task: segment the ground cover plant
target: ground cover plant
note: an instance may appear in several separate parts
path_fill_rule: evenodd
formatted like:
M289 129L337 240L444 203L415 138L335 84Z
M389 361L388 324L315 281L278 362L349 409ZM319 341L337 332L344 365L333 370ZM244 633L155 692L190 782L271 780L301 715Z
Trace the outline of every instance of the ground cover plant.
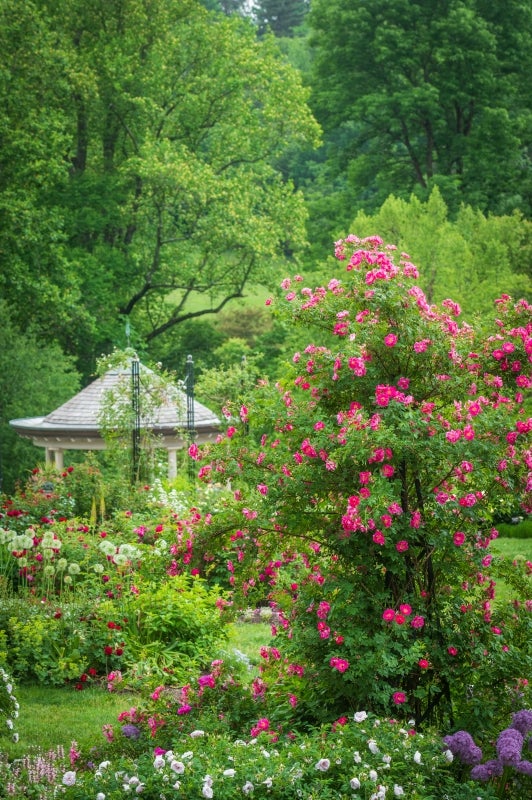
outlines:
M294 356L292 366L275 386L261 380L245 399L225 407L226 429L212 446L189 449L202 482L193 496L177 496L163 486L139 488L130 506L86 520L72 517L75 470L52 476L37 474L28 488L4 503L0 544L2 603L0 611L0 661L9 680L71 686L81 692L94 683L116 693L128 688L138 693L88 752L49 753L53 776L40 796L52 796L59 784L66 798L118 798L134 792L147 797L356 797L471 798L524 796L531 785L526 748L530 738L530 560L498 556L496 520L515 513L516 497L523 517L530 513L532 456L526 407L532 349L531 306L502 297L490 329L461 324L457 304L430 305L416 284L417 271L407 258L375 237L362 241L350 236L335 247L344 274L333 271L329 285L310 289L298 277L284 280L279 305L310 340ZM271 639L261 644L256 664L232 642L229 633L235 619L255 619L257 607L268 607ZM15 797L35 763L4 763L1 767ZM478 761L463 764L453 745L468 738L483 751ZM514 743L510 757L492 744L502 736ZM507 599L497 596L502 579Z

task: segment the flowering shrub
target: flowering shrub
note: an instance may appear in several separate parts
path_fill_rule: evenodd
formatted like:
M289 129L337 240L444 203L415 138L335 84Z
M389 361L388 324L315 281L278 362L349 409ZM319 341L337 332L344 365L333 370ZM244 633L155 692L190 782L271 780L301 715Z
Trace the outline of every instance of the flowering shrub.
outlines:
M0 666L0 736L5 735L6 731L10 735L14 742L18 741L19 734L16 731L16 725L15 721L19 715L19 704L14 694L14 689L12 680L9 674Z
M348 266L343 280L333 277L327 285L313 289L302 286L300 275L282 282L288 319L308 332L309 345L294 356L290 375L272 387L263 381L240 408L227 408L229 428L219 442L202 450L201 479L232 482L234 499L204 526L202 549L214 557L224 543L230 581L246 604L267 596L278 614L276 655L265 659L263 675L276 713L305 721L361 704L379 713L413 715L418 722L452 720L468 712L471 695L479 725L488 724L492 715L510 710L517 680L530 672L529 652L519 646L529 634L531 604L511 610L496 606L496 567L489 544L498 535L492 520L520 496L524 512L530 511L532 456L529 443L532 421L524 416L524 399L532 384L529 374L532 351L531 305L501 297L492 330L484 334L459 321L460 308L449 299L439 307L430 304L416 283L417 271L404 253L398 257L376 237L362 241L350 236L336 245L336 257Z
M418 800L451 798L455 800L481 800L494 797L490 789L479 788L473 781L457 782L453 777L450 768L451 753L443 749L439 737L433 734L421 734L392 720L380 720L364 712L356 712L354 719L341 718L334 725L307 736L296 736L273 742L268 734L259 732L256 738L232 740L197 729L175 738L170 749L157 748L136 758L105 759L86 769L64 762L65 768L57 780L56 788L66 800L83 800L87 797L114 800L134 793L151 800L171 797L232 799L246 797L286 798L372 800L402 797ZM40 796L45 800L52 792Z

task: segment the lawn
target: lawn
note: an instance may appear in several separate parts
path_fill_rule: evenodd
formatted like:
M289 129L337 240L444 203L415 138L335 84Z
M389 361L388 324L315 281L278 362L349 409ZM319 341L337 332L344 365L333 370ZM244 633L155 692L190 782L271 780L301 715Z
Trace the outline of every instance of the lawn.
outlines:
M116 724L118 713L136 705L140 699L135 694L110 692L103 688L90 687L79 692L72 688L32 686L16 686L15 693L21 709L16 728L20 736L18 744L13 743L8 736L0 736L0 752L11 758L19 758L31 751L38 749L48 751L61 744L68 753L73 739L85 753L103 740L102 726L106 724ZM260 660L260 647L269 643L271 637L270 626L264 623L254 624L234 624L230 627L229 650L235 651L250 662L249 679L257 674L256 667Z

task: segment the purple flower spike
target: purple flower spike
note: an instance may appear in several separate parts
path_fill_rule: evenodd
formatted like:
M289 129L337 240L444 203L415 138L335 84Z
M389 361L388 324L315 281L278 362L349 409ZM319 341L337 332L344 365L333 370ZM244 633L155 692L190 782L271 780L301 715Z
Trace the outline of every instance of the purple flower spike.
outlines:
M503 765L514 765L521 761L523 744L523 736L519 731L514 728L507 728L500 733L497 742L496 746L498 758Z
M532 710L523 709L517 712L512 715L512 723L510 727L514 728L520 732L525 737L529 731L532 731Z
M463 763L471 765L478 764L482 759L482 751L475 743L470 734L466 731L457 731L456 733L442 738L444 742L454 755L460 759Z
M492 760L483 764L479 764L471 769L471 777L475 780L479 780L483 782L487 782L493 777L498 777L502 775L503 771L503 767L502 763L496 760Z

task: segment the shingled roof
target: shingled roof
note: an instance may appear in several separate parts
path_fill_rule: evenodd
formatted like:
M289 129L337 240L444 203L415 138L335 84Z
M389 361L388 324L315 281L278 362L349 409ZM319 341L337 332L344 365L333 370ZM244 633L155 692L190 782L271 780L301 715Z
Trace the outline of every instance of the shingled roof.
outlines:
M45 447L48 452L72 449L98 450L105 449L105 443L100 430L100 420L106 395L114 390L118 393L131 378L131 370L114 368L108 371L62 405L45 416L10 420L10 424L21 436L32 439L35 445ZM169 450L181 449L186 443L187 413L187 400L185 392L176 387L171 387L163 401L150 415L150 423L141 420L141 426L150 428L159 438L162 446ZM220 422L217 416L205 406L193 400L195 439L200 443L212 438L219 430ZM154 372L140 364L140 391L147 390L149 386L149 376Z

